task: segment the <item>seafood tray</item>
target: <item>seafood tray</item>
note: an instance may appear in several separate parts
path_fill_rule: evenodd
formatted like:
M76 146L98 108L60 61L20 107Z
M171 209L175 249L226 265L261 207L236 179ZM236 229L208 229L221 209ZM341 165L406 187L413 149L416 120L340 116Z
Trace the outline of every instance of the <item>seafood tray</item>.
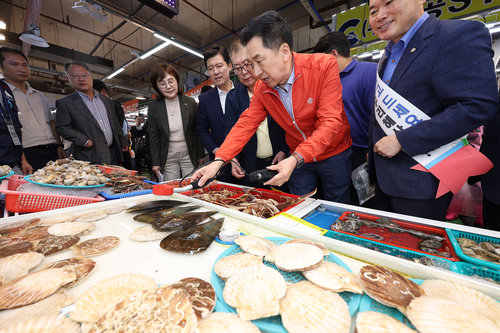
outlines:
M105 173L118 173L130 175L134 175L139 171L133 170L119 168L109 167L110 166L97 165L97 167Z
M331 229L336 232L352 235L354 237L369 240L373 242L382 243L400 248L445 258L454 261L460 261L453 247L445 230L437 228L419 225L408 222L404 222L396 220L391 220L399 225L399 229L404 229L422 233L428 235L435 235L444 238L442 245L436 252L448 252L451 256L442 255L435 253L425 251L420 248L419 244L422 240L407 232L392 232L386 227L369 227L365 225L361 226L358 231L361 234L355 235L347 231L335 230ZM380 217L358 213L354 213L364 220L374 222ZM339 221L345 221L352 212L344 212L340 218L332 226L332 228ZM369 234L384 237L379 239L363 236L363 234Z
M302 218L302 219L319 227L324 229L329 230L332 220L339 219L342 214L341 212L337 212L327 208L320 206L315 209L311 212Z
M456 239L459 238L465 238L473 240L478 243L483 242L489 242L493 243L500 244L500 239L486 236L468 233L466 232L449 229L447 227L446 231L452 244L454 249L459 257L465 261L478 265L480 265L495 269L500 270L500 261L498 264L496 263L483 260L471 257L465 254L460 247Z
M152 189L149 190L137 191L129 193L117 194L109 194L105 192L100 192L100 195L106 200L112 200L125 198L137 196L144 195L152 193Z
M425 253L408 250L389 245L383 244L374 240L358 237L345 233L336 232L329 230L324 235L324 236L352 244L397 257L402 257L413 260L414 259L431 258L437 267L454 272L459 272L455 262L443 257L440 257Z
M464 275L473 277L479 279L485 278L494 280L498 284L500 284L500 270L491 269L487 267L475 265L463 261L456 263L458 273ZM492 281L489 282L493 283Z
M215 309L218 312L224 312L237 313L236 309L233 308L225 303L223 296L223 290L225 285L225 281L218 277L214 270L212 268L211 281L216 292L217 298L217 303ZM270 317L251 321L263 331L276 333L287 332L282 323L281 316ZM361 295L348 292L342 292L338 294L348 303L351 316L357 311L361 300ZM278 269L275 264L264 260L264 264L279 271L288 283L296 283L305 280L305 279L301 272L286 272ZM353 272L344 262L330 252L331 255L323 257L325 261L329 261L337 264L348 270L349 272ZM238 245L234 245L222 253L215 262L224 257L243 252ZM290 238L272 237L265 237L278 245L290 240Z
M91 185L82 186L62 185L50 184L44 183L40 183L32 180L31 177L34 175L28 175L24 177L26 181L36 185L55 188L72 189L82 189L105 187L105 184Z
M14 175L14 171L12 170L8 173L10 174L5 175L0 177L0 180L2 180L11 176Z
M13 175L8 179L3 181L0 186L0 192L5 193L5 206L7 211L15 213L27 213L43 211L75 206L104 201L104 198L99 195L93 198L89 198L72 196L56 195L26 192L16 191L17 187L26 182L21 175Z

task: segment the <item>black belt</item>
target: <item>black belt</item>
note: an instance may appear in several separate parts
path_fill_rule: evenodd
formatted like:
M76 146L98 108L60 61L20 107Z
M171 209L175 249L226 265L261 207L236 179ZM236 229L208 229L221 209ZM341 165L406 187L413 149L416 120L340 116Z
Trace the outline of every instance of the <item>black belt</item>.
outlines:
M271 157L263 158L256 158L261 161L268 162L273 160L273 156L269 156Z
M35 149L50 149L54 147L57 147L57 144L48 144L44 145L39 145L26 148L24 148L24 150Z

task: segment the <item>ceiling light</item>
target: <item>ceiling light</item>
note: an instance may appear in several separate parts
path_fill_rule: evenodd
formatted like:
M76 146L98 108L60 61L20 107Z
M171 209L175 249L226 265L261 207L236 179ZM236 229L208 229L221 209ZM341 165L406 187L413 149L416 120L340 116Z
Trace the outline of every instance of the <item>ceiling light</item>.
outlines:
M4 34L0 34L0 40L4 41L6 39Z
M71 8L73 9L79 13L82 14L90 13L92 12L90 8L88 8L86 1L78 1L80 2L76 2L74 6Z
M118 69L113 72L106 77L105 79L110 79L114 77L118 74L124 71L126 69L122 67Z
M357 57L360 59L368 58L372 56L372 53L370 52L365 52L361 54Z
M98 11L102 9L103 8L95 3L94 6L96 9L96 11L92 11L90 15L93 18L98 20L102 22L105 22L107 19L107 14L102 10L102 13Z
M155 47L154 47L148 51L147 51L139 57L142 59L144 59L155 53L164 48L170 44L170 41L167 41L163 43Z
M490 34L494 34L495 33L500 32L500 26L497 27L491 28L490 29Z
M0 29L1 29L5 30L6 28L6 23L4 21L0 21Z
M146 98L142 95L138 95L137 94L136 99L141 100L145 100Z
M19 39L28 44L41 47L49 47L49 45L45 39L40 36L40 31L39 27L33 24L31 24L28 30L24 32L20 35Z
M203 59L204 58L202 53L193 48L185 46L173 40L163 36L157 33L154 33L154 36L165 41L168 41L173 45L201 58Z

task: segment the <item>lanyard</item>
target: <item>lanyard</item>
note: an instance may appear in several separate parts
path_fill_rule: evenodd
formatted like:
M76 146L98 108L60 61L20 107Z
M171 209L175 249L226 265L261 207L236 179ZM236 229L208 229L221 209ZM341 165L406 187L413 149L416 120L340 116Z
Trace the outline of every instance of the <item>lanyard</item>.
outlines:
M7 99L4 88L0 85L0 89L2 94L2 98L5 110L5 113L0 107L0 113L5 122L12 122L12 118L11 118L9 110L9 105L11 110L12 109L12 105L10 101L10 100Z

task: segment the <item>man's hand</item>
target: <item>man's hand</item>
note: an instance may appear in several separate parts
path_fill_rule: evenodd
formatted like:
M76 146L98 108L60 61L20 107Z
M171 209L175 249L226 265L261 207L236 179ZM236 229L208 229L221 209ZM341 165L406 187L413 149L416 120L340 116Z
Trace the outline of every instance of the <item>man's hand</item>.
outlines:
M203 158L199 158L197 159L198 165L199 166L201 166L203 163L204 159Z
M373 150L376 154L377 153L383 157L391 158L393 157L402 150L402 147L397 138L395 134L394 135L390 135L382 138L374 145Z
M22 158L22 162L21 169L24 175L28 175L33 173L33 169L31 165L28 162L25 157L24 153L23 152Z
M233 176L239 179L243 178L245 175L245 174L241 168L237 165L235 163L231 163L231 171ZM238 160L235 158L234 158L231 160L239 164Z
M272 163L273 165L279 163L286 158L286 154L282 151L279 151L274 157Z
M62 159L67 157L66 153L63 148L64 147L57 147L57 152L59 159Z
M268 169L278 171L279 173L262 185L273 185L280 186L287 182L296 166L297 161L293 155L279 162L277 165L272 165L266 168Z
M122 147L122 152L124 152L128 151L128 147L127 146L123 146L125 147Z
M93 145L91 140L90 139L84 147L92 147L92 145Z
M160 171L160 166L153 166L152 169L152 171L157 172L155 171Z
M213 162L206 166L196 171L191 178L190 182L192 182L199 179L198 185L201 187L201 186L205 185L206 181L207 181L215 176L221 167L224 163L225 162L221 159L215 159Z

